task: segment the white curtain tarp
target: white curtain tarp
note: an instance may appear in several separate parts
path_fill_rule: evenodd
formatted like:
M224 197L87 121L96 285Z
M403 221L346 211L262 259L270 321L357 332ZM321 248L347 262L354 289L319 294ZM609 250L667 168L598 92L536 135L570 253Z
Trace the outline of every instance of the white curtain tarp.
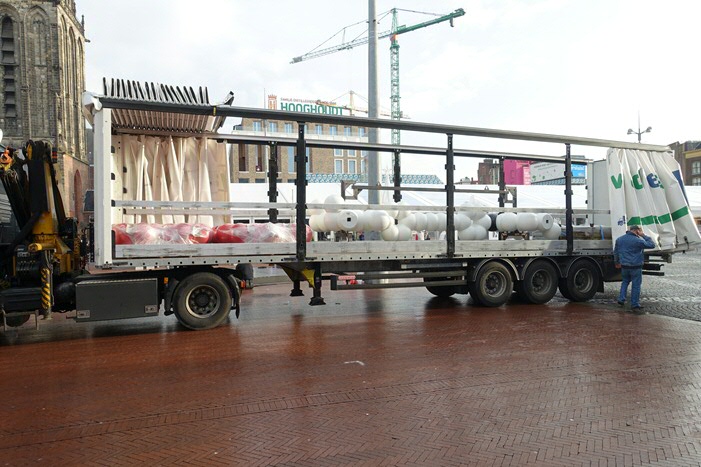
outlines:
M204 138L183 138L119 135L112 138L115 149L112 160L112 170L115 177L112 192L113 199L141 201L229 202L228 175L228 164L225 144ZM121 210L113 210L112 223L138 223L143 222L165 224L186 222L191 223L202 223L212 227L229 221L228 216L167 214L159 215L133 215L122 214Z
M614 239L624 234L630 225L641 225L646 234L653 238L659 250L669 250L681 245L701 245L701 237L696 226L687 200L679 166L670 153L621 149L608 149L607 162L609 181L608 185L610 204L612 235Z

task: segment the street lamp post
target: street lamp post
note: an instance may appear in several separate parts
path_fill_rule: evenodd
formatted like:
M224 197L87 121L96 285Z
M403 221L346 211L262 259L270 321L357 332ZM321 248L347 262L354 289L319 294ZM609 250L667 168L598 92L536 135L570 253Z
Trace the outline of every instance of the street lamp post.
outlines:
M641 135L645 133L649 133L652 131L652 127L648 126L645 130L641 131L640 126L640 118L638 114L638 131L634 131L633 129L628 129L627 134L629 135L634 134L638 135L637 136L638 143L641 143Z

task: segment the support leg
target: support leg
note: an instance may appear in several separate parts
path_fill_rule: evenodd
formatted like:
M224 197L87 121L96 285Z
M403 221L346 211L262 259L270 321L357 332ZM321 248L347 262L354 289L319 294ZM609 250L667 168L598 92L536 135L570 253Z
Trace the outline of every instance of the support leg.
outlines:
M321 305L325 305L325 301L321 295L322 280L321 273L319 266L317 265L314 270L314 279L313 296L310 301L310 305L313 306Z
M290 296L304 296L304 294L300 286L300 280L294 280L293 283L293 288L290 294Z

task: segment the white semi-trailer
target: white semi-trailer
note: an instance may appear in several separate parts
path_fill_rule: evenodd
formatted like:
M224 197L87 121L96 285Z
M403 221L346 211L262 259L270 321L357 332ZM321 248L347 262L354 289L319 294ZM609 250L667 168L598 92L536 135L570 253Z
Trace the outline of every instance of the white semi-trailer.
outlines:
M603 288L603 282L621 280L613 264L612 242L630 223L641 223L661 247L648 252L644 272L661 274L661 263L701 242L696 229L689 229L684 214L683 185L678 184L665 146L459 126L234 107L228 104L211 105L190 90L160 86L146 93L135 83L133 89L105 87L104 95L86 95L85 103L94 127L94 220L89 241L80 250L74 229L55 228L70 251L40 235L47 233L21 224L25 235L5 247L4 277L10 286L0 293L4 324L21 325L32 314L73 311L78 322L173 314L188 329L208 329L223 323L233 308L239 313L240 283L247 278L245 265L274 264L286 270L293 284L292 295L302 295L301 283L308 282L313 291L310 305L323 305L322 284L328 282L330 289L424 287L434 295L470 294L477 305L503 306L515 292L528 303L546 303L559 291L571 301L587 301ZM375 205L310 202L307 196L306 148L345 149L388 153L394 156L394 182L391 187L343 186L343 192L378 189L392 191L397 202L405 191L428 190L444 192L444 206ZM562 207L555 209L519 208L514 201L514 189L500 182L497 207L456 204L456 194L475 192L454 183L455 157L493 158L501 161L513 159L561 163L565 181ZM226 148L232 144L269 146L268 200L230 199ZM401 146L309 138L304 125L314 123L398 130L445 135L442 147ZM572 208L572 146L610 147L608 162L590 164L588 186L591 200L586 210ZM454 138L460 135L561 144L563 157L456 148ZM438 188L401 186L401 155L419 155L445 166L445 185ZM228 116L294 122L295 137L228 134L218 131ZM357 229L362 218L367 230L377 230L384 239L341 242L309 241L309 226L321 231L330 229L317 215L335 213L333 229ZM296 203L277 203L278 151L288 146L295 149ZM270 222L264 232L232 223L241 212L267 210ZM405 240L407 229L437 232L428 240ZM293 219L286 228L275 224L281 214ZM76 263L89 262L85 268L66 266L67 255ZM668 170L654 164L664 158Z

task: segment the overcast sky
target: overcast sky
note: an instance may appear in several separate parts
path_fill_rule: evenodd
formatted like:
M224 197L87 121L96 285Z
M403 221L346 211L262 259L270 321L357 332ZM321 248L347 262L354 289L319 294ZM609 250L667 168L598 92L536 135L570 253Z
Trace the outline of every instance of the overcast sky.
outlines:
M628 127L636 130L639 111L641 128L652 127L642 140L656 145L701 138L698 20L701 16L701 2L686 0L649 1L645 0L377 0L378 20L391 8L443 14L462 7L467 14L455 20L453 29L446 22L399 36L402 111L416 121L632 141L638 137L626 134ZM290 60L315 48L343 28L368 19L367 0L198 0L118 0L76 0L79 17L84 14L86 35L86 84L88 91L102 92L102 77L192 86L207 86L212 104L221 100L229 90L235 93L235 106L263 107L266 93L286 97L332 100L352 90L367 97L367 45L292 65ZM455 140L458 147L507 150L562 155L563 145L525 145L463 138ZM390 108L389 38L378 43L379 88L382 108ZM403 172L443 174L443 161L406 157ZM444 144L444 138L403 134L403 144ZM400 24L413 25L432 17L400 10ZM476 176L474 161L459 161L456 177ZM603 150L575 146L573 153L600 159ZM347 29L345 39L350 40L367 28L363 25ZM391 29L391 14L380 22L379 32ZM341 43L342 34L324 46Z

